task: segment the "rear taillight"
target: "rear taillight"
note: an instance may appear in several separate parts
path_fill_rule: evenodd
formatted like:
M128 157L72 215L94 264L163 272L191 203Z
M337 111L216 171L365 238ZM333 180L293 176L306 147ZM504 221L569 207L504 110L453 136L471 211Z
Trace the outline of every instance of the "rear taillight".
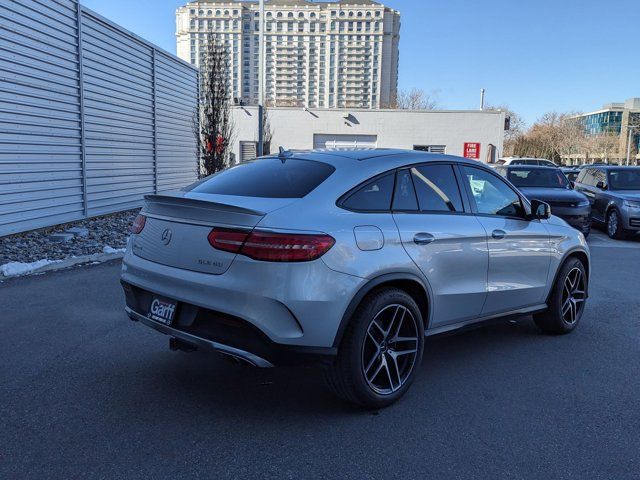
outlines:
M211 232L208 237L210 244L217 249L240 254L256 260L275 262L300 262L311 261L319 258L335 245L335 240L329 235L292 234L274 233L262 231L245 232L240 230L216 229Z
M138 234L141 233L144 228L146 221L146 217L143 215L137 215L133 223L130 227L130 233L134 234Z
M214 229L208 236L208 242L216 249L234 253L239 253L243 245L250 232L240 230L222 229Z

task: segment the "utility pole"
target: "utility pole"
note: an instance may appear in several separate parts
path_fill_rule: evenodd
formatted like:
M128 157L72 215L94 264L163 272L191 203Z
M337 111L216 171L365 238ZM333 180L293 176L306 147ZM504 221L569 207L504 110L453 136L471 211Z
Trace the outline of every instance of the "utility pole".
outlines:
M640 126L629 126L627 127L628 131L628 143L627 148L626 165L628 166L630 165L631 149L632 140L634 135L634 131L639 128L640 128Z
M259 85L258 112L258 141L257 156L260 157L264 155L264 100L265 94L264 90L265 76L264 59L265 51L264 33L265 21L265 9L264 0L260 0L259 5Z

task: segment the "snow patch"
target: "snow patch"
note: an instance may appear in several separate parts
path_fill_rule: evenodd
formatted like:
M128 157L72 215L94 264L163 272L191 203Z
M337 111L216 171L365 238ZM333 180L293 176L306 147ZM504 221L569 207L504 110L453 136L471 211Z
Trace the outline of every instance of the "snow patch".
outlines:
M127 249L123 248L119 249L115 249L108 245L105 245L103 249L103 253L106 254L112 254L125 253Z
M29 263L11 262L0 266L0 272L3 276L7 277L23 275L30 273L51 264L60 263L60 260L52 260L44 259L35 262Z

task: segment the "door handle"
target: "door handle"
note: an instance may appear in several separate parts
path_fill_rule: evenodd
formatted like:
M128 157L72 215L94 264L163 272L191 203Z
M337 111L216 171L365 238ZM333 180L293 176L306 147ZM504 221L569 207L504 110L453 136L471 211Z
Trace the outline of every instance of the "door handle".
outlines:
M435 241L435 237L432 235L428 233L420 232L422 233L417 233L414 237L414 243L418 245L426 245L430 244Z
M497 229L492 232L492 237L495 239L504 239L506 236L506 232L502 230L498 229Z

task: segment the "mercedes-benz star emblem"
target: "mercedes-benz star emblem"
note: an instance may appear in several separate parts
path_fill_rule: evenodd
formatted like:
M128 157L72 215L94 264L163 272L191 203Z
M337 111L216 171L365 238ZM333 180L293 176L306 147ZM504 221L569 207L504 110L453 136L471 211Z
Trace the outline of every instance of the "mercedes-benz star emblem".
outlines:
M171 241L172 237L172 231L168 228L163 231L161 239L164 245L168 245Z

